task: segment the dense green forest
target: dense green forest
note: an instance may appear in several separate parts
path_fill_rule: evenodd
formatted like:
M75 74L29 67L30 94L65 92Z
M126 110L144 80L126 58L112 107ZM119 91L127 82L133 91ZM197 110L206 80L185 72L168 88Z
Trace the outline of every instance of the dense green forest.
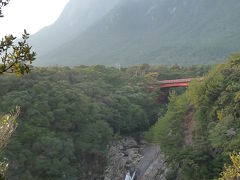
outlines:
M159 143L167 158L168 165L172 168L168 173L168 179L174 179L179 176L182 179L200 179L214 179L218 178L219 174L223 169L225 163L229 162L229 153L240 151L240 84L239 80L240 74L240 55L235 55L230 57L226 63L218 65L211 70L204 78L203 82L196 81L192 82L187 92L179 96L174 93L171 94L170 101L166 115L158 120L157 124L144 136L151 142Z
M81 66L72 68L66 67L33 68L31 73L21 78L17 78L11 75L5 75L0 78L1 89L0 90L0 109L2 114L9 112L9 110L17 105L21 106L21 113L18 122L18 127L2 155L8 160L9 166L6 176L10 179L81 179L101 177L105 167L107 158L106 154L112 139L121 136L130 135L137 136L148 129L157 121L158 117L163 116L167 108L166 102L158 102L158 96L159 90L154 93L149 90L149 85L161 79L168 79L190 77L198 77L204 74L209 70L210 66L195 66L183 68L176 65L171 67L163 66L150 66L146 64L133 67L118 69L110 67L98 66ZM185 89L180 89L176 92L181 93Z

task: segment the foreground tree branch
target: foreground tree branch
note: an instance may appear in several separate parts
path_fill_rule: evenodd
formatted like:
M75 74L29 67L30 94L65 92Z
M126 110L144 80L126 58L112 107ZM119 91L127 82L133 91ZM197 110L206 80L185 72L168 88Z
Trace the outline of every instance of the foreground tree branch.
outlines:
M0 0L0 17L3 17L2 11L2 7L6 6L6 4L7 6L10 0Z
M0 42L0 55L1 59L0 68L0 75L4 73L14 73L18 76L23 75L30 72L30 66L35 59L36 53L31 51L32 47L27 44L27 39L29 38L29 34L24 29L24 33L22 36L22 40L17 43L17 44L14 42L16 38L11 35L5 36Z
M31 50L32 47L27 44L27 39L29 38L29 34L25 30L22 36L22 40L15 42L16 38L12 35L5 36L0 42L0 75L7 73L14 73L18 76L23 75L30 72L30 66L35 59L36 53ZM17 119L20 113L20 108L18 105L15 110L13 110L8 114L1 116L0 114L0 153L7 144L11 136L17 127ZM6 172L8 165L6 161L0 161L0 180L5 179L4 173ZM10 0L0 0L0 18L3 17L2 8L8 4Z
M224 165L225 169L220 175L220 176L219 180L239 180L240 178L240 153L238 153L234 152L230 154L230 158L232 163L232 165L228 165L228 167L226 164Z
M3 116L0 116L0 153L7 144L10 138L16 129L17 127L17 119L20 113L20 107L18 106L17 105L16 110L12 110L10 113ZM5 160L0 162L0 180L4 180L5 178L5 173L8 167L8 162L7 164L6 160Z
M20 113L20 107L18 106L17 105L16 110L13 110L8 114L1 117L0 118L0 149L3 149L6 145L13 132L14 132L17 126L17 122L16 120L18 117Z

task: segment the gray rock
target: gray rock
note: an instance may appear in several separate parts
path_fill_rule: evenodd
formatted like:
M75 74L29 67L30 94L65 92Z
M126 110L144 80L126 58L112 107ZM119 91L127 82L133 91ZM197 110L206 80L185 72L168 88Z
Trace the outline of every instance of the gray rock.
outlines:
M123 146L126 148L133 148L137 147L138 144L137 143L134 139L130 138L125 138L123 142Z
M123 180L128 170L132 173L137 170L136 180L155 180L157 177L157 180L165 180L166 168L164 157L164 155L160 152L160 148L157 146L149 145L143 141L139 144L132 138L123 138L122 140L113 143L109 150L109 159L107 168L104 176L104 180Z

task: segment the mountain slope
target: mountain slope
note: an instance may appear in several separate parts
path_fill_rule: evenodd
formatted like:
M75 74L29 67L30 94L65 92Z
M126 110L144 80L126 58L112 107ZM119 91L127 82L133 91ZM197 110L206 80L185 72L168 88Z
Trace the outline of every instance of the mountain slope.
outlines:
M47 53L67 42L73 39L88 27L100 19L116 5L120 0L70 0L64 9L62 13L58 19L55 23L49 26L44 28L37 33L32 36L31 37L30 41L34 48L38 53L40 55Z
M240 1L236 0L214 0L210 1L206 0L132 0L123 0L115 8L72 40L44 56L40 56L41 64L61 64L66 65L89 64L102 64L113 65L118 62L125 65L143 63L151 63L155 64L159 63L168 64L172 64L176 63L184 65L204 63L215 63L220 61L225 58L229 54L240 50L240 44L238 43L240 39L239 31L240 31L239 13Z

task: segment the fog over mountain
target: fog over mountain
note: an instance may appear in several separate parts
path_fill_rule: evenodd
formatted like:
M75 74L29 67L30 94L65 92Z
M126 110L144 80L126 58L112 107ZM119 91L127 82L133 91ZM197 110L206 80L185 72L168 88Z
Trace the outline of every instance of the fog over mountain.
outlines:
M64 9L62 13L56 22L50 26L44 28L37 33L32 36L30 41L34 48L38 52L39 56L49 52L67 42L70 41L77 36L87 28L101 18L115 6L120 0L70 0Z
M128 65L143 63L164 64L172 64L177 63L183 65L213 63L220 62L231 53L236 52L240 50L240 20L240 0L174 0L121 0L120 2L111 0L92 0L91 2L85 1L70 0L68 5L56 23L51 26L44 29L33 37L33 45L37 47L40 51L39 64L44 65L55 64L68 65L91 64L98 64L113 65L117 63Z

